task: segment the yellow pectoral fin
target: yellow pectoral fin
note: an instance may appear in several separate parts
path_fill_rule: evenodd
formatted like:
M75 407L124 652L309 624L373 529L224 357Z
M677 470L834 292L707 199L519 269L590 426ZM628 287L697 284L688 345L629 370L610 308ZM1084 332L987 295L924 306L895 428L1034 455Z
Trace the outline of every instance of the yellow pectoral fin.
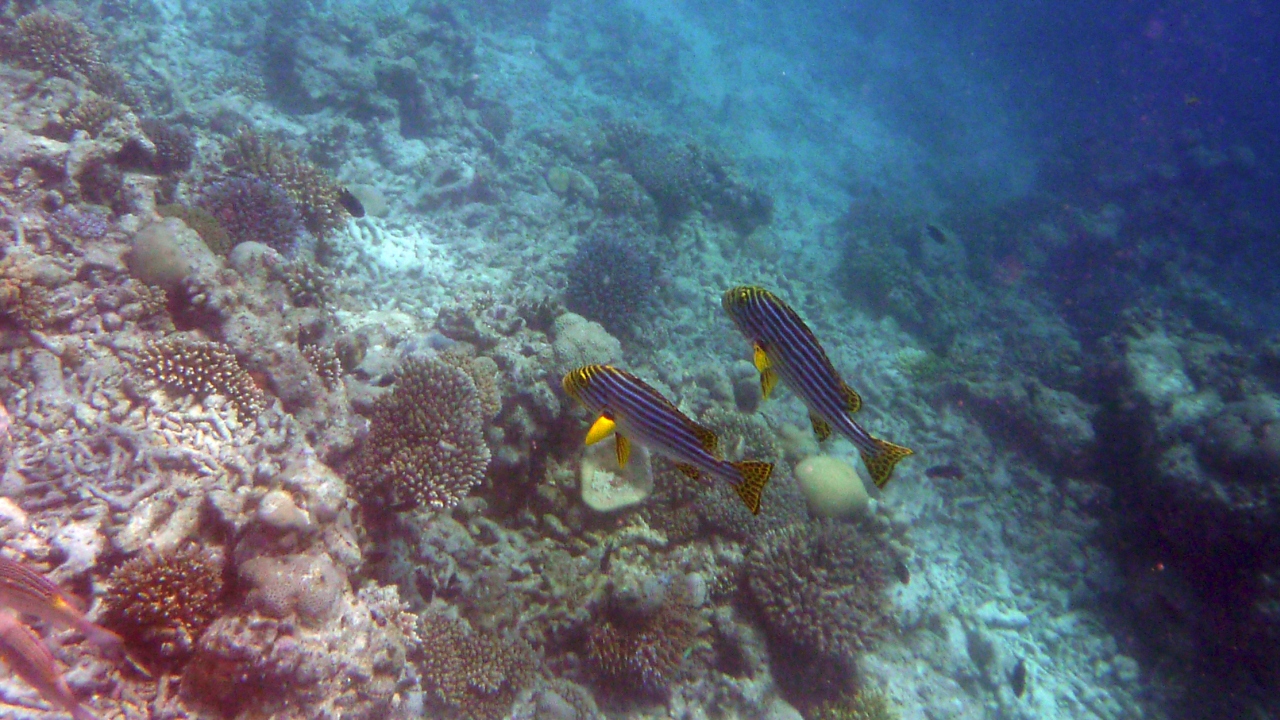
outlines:
M779 379L777 373L771 369L767 369L761 372L761 382L762 400L767 400Z
M589 430L585 440L585 444L590 445L597 443L615 432L616 424L613 420L602 414L593 424Z
M756 369L762 373L766 372L770 366L770 362L764 349L758 343L754 347L753 363Z
M629 458L631 445L629 440L618 432L615 436L615 445L617 461L620 468L625 468Z

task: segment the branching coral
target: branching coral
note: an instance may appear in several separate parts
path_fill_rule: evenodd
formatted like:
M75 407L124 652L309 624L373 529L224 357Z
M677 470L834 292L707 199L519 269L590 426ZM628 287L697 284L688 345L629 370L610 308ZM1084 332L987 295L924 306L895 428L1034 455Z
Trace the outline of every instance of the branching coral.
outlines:
M396 509L451 507L483 479L490 457L483 433L483 409L475 383L467 373L439 359L408 359L398 371L395 388L377 400L372 411L370 435L355 458L348 474L351 482L366 500Z
M846 660L875 645L892 631L891 604L886 592L894 577L894 559L885 535L867 522L857 526L826 521L812 521L769 532L756 543L745 564L745 581L774 637L827 659Z
M37 70L68 79L92 79L105 70L97 42L85 24L52 12L42 11L25 15L18 20L16 27L3 43L4 58L26 69Z
M165 660L181 660L191 653L200 635L217 616L221 599L223 584L221 563L210 553L193 546L187 546L168 554L146 554L125 562L111 574L104 602L106 625L119 633L131 644L144 648Z
M318 237L322 238L343 226L348 215L341 202L344 190L340 184L323 170L301 158L290 150L247 129L242 129L232 141L224 154L224 162L236 173L259 178L279 186L300 208L305 227Z
M634 321L646 317L646 311L651 309L658 280L658 264L655 256L639 247L635 241L608 234L602 234L580 241L565 270L568 280L565 292L565 304L569 309L601 324L610 332L616 334L632 329Z
M523 640L506 641L496 636L471 631L460 621L436 612L430 612L423 616L419 633L423 640L424 654L422 669L424 683L436 702L462 720L497 720L508 714L517 694L532 678L535 661L532 648Z
M263 411L266 403L265 393L259 388L228 347L220 343L179 335L172 335L147 343L140 355L140 364L143 371L172 391L204 398L210 395L219 394L226 396L236 408L243 420L251 420Z
M335 290L335 279L333 274L325 268L312 262L302 260L298 260L280 267L284 282L294 305L298 307L323 307L332 302Z
M455 351L445 351L440 356L441 360L453 365L464 371L475 383L480 400L483 416L487 420L491 420L497 416L501 409L502 399L498 381L499 368L494 360L486 356L473 357L467 353Z
M147 118L139 121L139 126L156 149L149 159L151 169L158 173L165 174L189 170L194 162L197 150L194 137L189 130L179 125L172 124L153 118Z
M286 191L274 183L262 179L236 177L212 184L204 189L197 204L211 214L230 235L234 244L253 241L272 247L284 255L291 256L296 249L303 227L302 219L297 206Z
M61 131L68 138L78 131L84 131L91 137L97 137L112 121L124 116L128 110L117 101L94 94L90 94L75 105L61 112Z
M343 372L341 363L333 348L316 344L307 344L300 347L302 353L319 376L327 388L335 389L340 385Z
M697 636L699 627L698 619L682 592L671 582L671 587L663 587L660 596L651 602L627 603L616 594L601 606L587 630L586 659L600 680L609 690L618 692L637 691L660 694L665 692Z
M811 713L810 720L898 720L899 714L890 702L886 693L878 689L863 689L851 695L845 695L837 700L824 703Z

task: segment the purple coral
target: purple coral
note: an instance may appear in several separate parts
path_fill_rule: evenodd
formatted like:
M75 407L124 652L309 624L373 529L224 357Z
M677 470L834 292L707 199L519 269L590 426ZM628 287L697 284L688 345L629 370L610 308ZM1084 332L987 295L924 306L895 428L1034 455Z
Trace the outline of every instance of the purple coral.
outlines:
M284 190L273 183L258 178L234 177L207 186L196 204L211 214L230 235L235 244L252 241L272 247L285 256L293 256L304 229L302 219L297 206Z
M72 244L102 240L110 232L110 226L105 212L93 209L84 209L71 205L65 205L49 217L48 228L50 235L60 241Z

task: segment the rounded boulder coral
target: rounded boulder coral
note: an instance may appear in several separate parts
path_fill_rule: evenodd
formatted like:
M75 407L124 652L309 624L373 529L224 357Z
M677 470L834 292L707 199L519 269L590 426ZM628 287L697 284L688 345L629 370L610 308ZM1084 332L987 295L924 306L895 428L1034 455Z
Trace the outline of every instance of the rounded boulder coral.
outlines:
M484 410L474 380L462 369L436 358L412 358L399 367L395 387L376 401L372 411L370 435L353 460L347 476L365 501L401 511L421 507L437 509L452 507L483 479L491 456L483 436Z

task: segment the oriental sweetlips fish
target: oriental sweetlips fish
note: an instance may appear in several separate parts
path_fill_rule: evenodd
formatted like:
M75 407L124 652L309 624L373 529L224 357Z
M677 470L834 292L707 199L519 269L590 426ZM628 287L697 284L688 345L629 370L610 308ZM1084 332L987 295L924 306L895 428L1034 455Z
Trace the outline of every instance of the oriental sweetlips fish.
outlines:
M820 442L829 438L833 428L856 446L876 486L883 487L890 478L897 462L915 453L910 449L873 437L851 418L861 407L861 397L843 381L813 333L795 311L768 290L752 286L739 286L726 291L722 298L722 305L739 330L754 345L754 366L760 372L762 395L767 399L780 378L807 406L814 433Z
M97 720L97 716L82 705L68 686L58 669L55 659L43 642L11 612L0 610L0 656L16 674L37 690L44 699L70 713L74 720Z
M23 614L35 616L56 626L74 629L84 634L89 641L102 648L120 653L123 645L122 639L116 634L89 621L77 607L76 602L49 579L22 563L0 555L0 605Z
M753 515L759 513L763 491L773 470L772 463L753 461L730 462L721 458L715 433L691 420L656 390L631 373L606 365L588 365L571 371L562 379L565 392L597 416L586 437L586 444L593 444L614 434L618 464L625 467L629 456L631 439L673 460L680 471L695 480L704 475L729 482Z

